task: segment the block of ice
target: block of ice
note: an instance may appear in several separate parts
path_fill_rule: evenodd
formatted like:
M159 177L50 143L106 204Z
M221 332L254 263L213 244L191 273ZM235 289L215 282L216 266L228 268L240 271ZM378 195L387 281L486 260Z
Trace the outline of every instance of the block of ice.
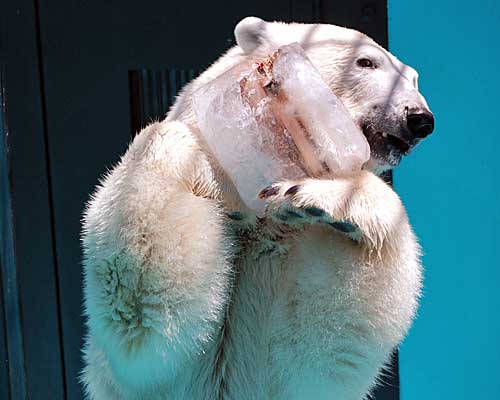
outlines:
M282 180L306 177L333 177L359 171L364 163L369 159L370 151L368 143L342 103L330 90L298 44L294 43L280 48L270 56L256 62L246 62L238 65L197 90L193 97L193 106L197 117L199 130L222 167L230 177L238 190L245 204L259 213L263 211L265 203L257 198L258 192L267 185Z

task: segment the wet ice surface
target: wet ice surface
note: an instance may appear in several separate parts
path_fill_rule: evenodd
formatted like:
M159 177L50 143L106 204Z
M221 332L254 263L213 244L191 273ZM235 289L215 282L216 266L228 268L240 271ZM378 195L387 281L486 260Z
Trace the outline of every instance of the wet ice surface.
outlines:
M249 62L240 64L194 92L193 104L200 130L208 145L223 168L232 180L245 204L259 214L263 212L265 203L257 198L258 191L275 182L306 177L333 177L359 171L370 155L369 146L363 134L355 124L343 104L330 90L298 44L292 44L280 48L270 56L257 62Z

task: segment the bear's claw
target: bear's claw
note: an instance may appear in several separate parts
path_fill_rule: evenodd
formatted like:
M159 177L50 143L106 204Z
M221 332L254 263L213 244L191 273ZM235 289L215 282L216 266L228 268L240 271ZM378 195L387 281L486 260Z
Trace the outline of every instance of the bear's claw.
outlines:
M329 223L329 225L338 230L345 233L354 233L358 230L358 226L342 221L337 221L339 222L335 222Z
M271 185L263 189L258 195L260 199L265 199L269 201L266 211L267 215L273 220L278 223L296 227L319 223L328 225L337 231L345 234L354 239L359 236L359 229L356 225L346 221L337 220L330 215L323 209L315 205L313 200L309 196L306 200L300 191L305 187L300 184L293 184L289 186L285 183Z
M279 186L273 185L272 185L263 189L259 192L258 197L260 199L266 199L270 197L274 196L278 194L280 189Z
M291 187L284 193L285 196L289 196L294 195L300 190L300 185L295 185Z
M229 211L231 212L227 212L226 214L228 218L233 220L235 221L239 221L243 220L243 214L239 211Z

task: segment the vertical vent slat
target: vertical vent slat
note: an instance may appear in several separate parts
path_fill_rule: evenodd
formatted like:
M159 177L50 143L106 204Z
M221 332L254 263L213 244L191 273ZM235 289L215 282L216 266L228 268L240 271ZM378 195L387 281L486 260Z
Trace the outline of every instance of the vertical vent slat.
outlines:
M161 108L165 113L166 114L167 113L170 106L170 102L168 100L168 95L170 92L170 86L168 80L168 72L166 71L162 71L160 72L161 76Z
M140 118L139 122L141 127L146 124L147 117L149 113L148 94L148 70L141 70L141 80L139 81L140 95L139 101L140 107L140 112L139 116Z
M153 122L154 118L155 115L156 117L157 111L157 97L158 97L156 81L156 76L155 71L150 70L149 73L149 91L148 96L149 94L150 109L149 116L146 122L149 123Z
M183 70L179 70L180 80L179 91L185 84L187 79L186 74L186 70L182 69Z
M173 104L175 100L175 98L177 91L177 86L176 69L172 68L174 69L171 69L169 74L170 90L171 88L170 95L170 104Z
M163 120L168 112L180 90L190 81L195 78L200 71L196 68L170 68L168 69L155 70L147 69L133 70L129 72L129 82L131 103L131 121L133 134L138 132L153 121L158 120Z

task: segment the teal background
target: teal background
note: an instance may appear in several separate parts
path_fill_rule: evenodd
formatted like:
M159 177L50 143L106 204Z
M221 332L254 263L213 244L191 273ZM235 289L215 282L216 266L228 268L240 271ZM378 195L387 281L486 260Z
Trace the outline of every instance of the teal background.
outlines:
M393 0L388 2L390 50L403 61L416 68L420 74L420 87L436 117L436 131L395 171L395 187L406 205L412 223L424 249L425 281L424 295L417 320L401 348L401 400L500 399L500 247L498 231L500 227L500 175L498 163L500 146L500 77L500 1L484 0L475 2L427 0L414 1Z

